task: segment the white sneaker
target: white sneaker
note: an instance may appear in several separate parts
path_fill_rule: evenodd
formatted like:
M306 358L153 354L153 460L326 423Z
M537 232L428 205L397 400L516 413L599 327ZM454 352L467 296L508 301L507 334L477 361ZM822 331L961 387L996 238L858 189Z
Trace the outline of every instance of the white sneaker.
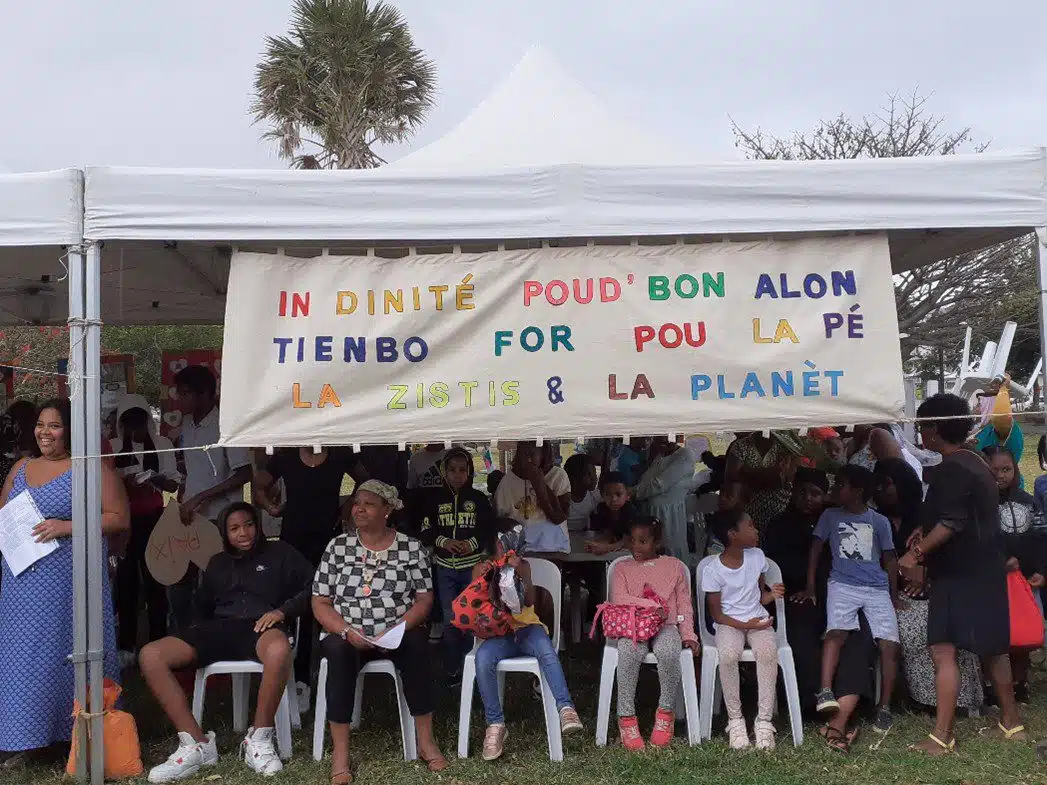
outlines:
M727 727L730 748L736 750L746 749L750 747L750 741L744 718L743 719L729 721Z
M166 761L150 770L147 780L152 783L163 783L187 778L197 773L202 767L215 765L218 761L214 732L207 733L207 742L198 742L188 733L178 732L178 748Z
M771 722L763 720L757 720L754 724L755 745L758 750L771 750L775 748L775 736L776 730Z
M296 682L295 689L300 714L304 714L308 713L311 707L311 689L306 683L300 682Z
M275 728L250 728L241 746L241 752L247 766L255 772L264 776L273 776L282 770L283 765L274 747Z

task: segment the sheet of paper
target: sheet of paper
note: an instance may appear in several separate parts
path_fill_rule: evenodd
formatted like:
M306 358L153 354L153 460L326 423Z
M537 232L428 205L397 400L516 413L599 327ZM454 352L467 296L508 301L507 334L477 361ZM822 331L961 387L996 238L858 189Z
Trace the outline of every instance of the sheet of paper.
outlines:
M56 542L36 543L32 533L34 527L45 520L32 497L26 490L9 501L0 511L0 549L12 572L16 577L37 561L51 553L59 547Z
M401 622L387 630L380 636L374 639L370 639L375 646L381 649L389 651L397 649L401 644L406 628L405 622Z

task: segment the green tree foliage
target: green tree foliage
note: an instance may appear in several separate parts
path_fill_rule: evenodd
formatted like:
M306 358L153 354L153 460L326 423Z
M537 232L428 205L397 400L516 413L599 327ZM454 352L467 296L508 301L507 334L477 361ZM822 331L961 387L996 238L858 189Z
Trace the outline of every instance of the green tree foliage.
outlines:
M422 125L434 101L436 71L433 62L416 46L405 19L397 9L379 0L294 0L290 33L267 38L263 57L256 70L255 99L251 109L257 122L271 126L262 137L277 143L280 156L297 168L313 169L326 168L351 169L372 168L384 163L372 146L405 141Z

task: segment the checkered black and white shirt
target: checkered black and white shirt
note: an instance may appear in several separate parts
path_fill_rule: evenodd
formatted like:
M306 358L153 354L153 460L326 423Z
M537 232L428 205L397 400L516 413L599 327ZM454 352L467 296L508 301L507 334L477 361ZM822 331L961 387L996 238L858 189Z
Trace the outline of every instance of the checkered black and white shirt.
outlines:
M312 591L314 595L332 598L334 607L348 624L368 638L375 638L397 623L413 605L419 592L433 592L430 558L426 548L417 540L398 532L387 551L371 552L364 546L356 535L344 534L337 536L329 543L315 575ZM368 573L373 573L369 582L365 578Z

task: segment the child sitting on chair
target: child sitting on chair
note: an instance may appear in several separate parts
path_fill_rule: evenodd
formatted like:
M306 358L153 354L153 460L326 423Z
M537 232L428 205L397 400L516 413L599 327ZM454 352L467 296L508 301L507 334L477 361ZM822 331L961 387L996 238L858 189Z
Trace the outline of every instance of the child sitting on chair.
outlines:
M158 783L183 779L219 762L214 732L204 733L172 671L189 667L203 667L218 661L257 660L263 665L254 722L241 746L246 765L262 776L273 776L283 768L273 746L275 715L290 672L293 651L287 634L294 619L308 613L313 567L306 558L284 542L268 542L261 529L255 507L240 501L227 507L218 519L225 550L211 557L196 595L196 622L178 634L148 644L139 655L141 673L160 706L177 730L178 746L173 755L149 772L149 782Z
M753 727L757 749L771 750L775 745L772 718L778 669L776 634L765 606L784 596L784 586L778 583L769 588L764 579L768 564L763 552L758 548L759 534L753 522L742 509L721 510L714 516L713 525L716 536L725 546L724 551L706 565L701 580L715 627L716 645L719 657L719 672L728 719L727 730L731 749L744 749L751 745L742 711L739 678L739 661L747 642L755 656L758 687L758 713Z
M694 629L693 613L689 584L685 576L687 568L679 559L661 554L662 540L662 525L656 518L646 516L635 519L630 526L628 540L633 559L620 561L615 565L610 590L610 602L615 604L653 607L655 601L642 597L646 586L668 603L667 620L652 640L635 643L629 638L618 638L616 644L619 658L617 672L619 730L623 745L629 752L644 750L644 741L640 732L635 712L635 696L640 669L647 654L653 651L656 659L660 688L660 695L650 742L658 748L670 745L674 730L675 704L681 681L680 654L682 647L687 647L696 656L701 649Z
M531 656L537 659L543 676L556 703L560 719L561 733L566 734L581 731L583 727L570 695L558 654L553 646L547 630L534 610L538 600L536 589L531 580L531 570L528 562L515 554L523 548L523 526L518 525L498 536L495 556L500 557L508 551L515 551L507 563L513 568L522 587L522 612L513 616L513 631L507 635L484 640L475 652L476 681L484 707L487 726L481 755L485 761L494 761L503 754L507 732L499 689L497 666L504 659L521 656ZM491 562L483 562L474 569L474 579L489 569Z

